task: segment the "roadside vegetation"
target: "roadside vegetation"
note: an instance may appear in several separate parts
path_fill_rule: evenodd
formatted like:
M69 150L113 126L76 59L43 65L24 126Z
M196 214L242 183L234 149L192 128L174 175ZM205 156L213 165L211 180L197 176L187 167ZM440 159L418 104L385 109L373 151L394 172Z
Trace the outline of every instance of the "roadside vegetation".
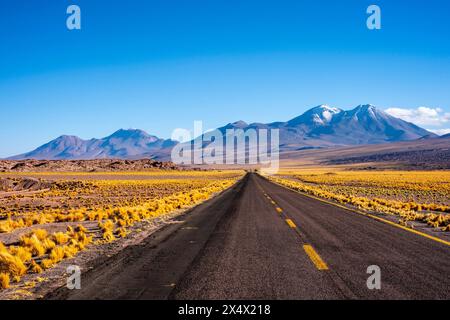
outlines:
M349 205L365 211L379 212L399 216L398 224L414 228L414 221L424 222L430 226L445 231L450 231L450 171L329 171L321 169L313 170L305 170L280 172L279 176L271 177L273 181L292 189L322 198L331 200L345 205Z
M164 174L157 172L110 174L104 180L104 175L72 173L57 174L65 178L56 180L46 180L52 173L34 174L45 181L49 188L35 192L3 192L0 196L0 288L8 288L11 284L19 282L26 273L40 273L55 266L63 260L74 257L77 253L93 245L105 244L127 236L131 232L130 227L139 222L152 219L199 204L231 186L243 176L243 172L233 171L212 171L208 172L184 171L181 173L172 171L169 178L164 178ZM20 175L16 175L8 179L20 179ZM48 232L55 227L58 232Z

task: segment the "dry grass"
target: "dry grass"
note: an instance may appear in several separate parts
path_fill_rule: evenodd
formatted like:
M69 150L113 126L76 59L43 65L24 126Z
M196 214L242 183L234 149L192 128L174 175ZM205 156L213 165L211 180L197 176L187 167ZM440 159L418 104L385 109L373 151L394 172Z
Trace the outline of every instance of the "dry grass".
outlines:
M70 229L66 233L58 232L50 235L44 230L35 230L28 234L21 237L19 246L6 246L2 245L0 251L0 272L8 276L8 280L12 278L12 282L20 282L20 277L27 273L40 273L44 270L52 267L64 259L73 257L87 245L92 242L92 237L88 237L82 230L75 231L71 228L67 228ZM35 260L41 260L40 264Z
M30 273L34 273L39 274L43 272L43 268L33 260L32 260L30 264L29 271Z
M5 245L0 241L0 253L3 252L7 252L8 251Z
M172 173L170 179L164 179L164 174L157 172L136 173L136 177L146 176L147 180L133 180L134 173L126 173L126 180L117 180L121 175L116 173L104 174L113 178L107 180L89 179L96 174L57 174L69 178L82 178L82 180L59 180L53 183L50 190L23 196L22 195L0 198L0 233L8 233L25 228L32 228L31 232L21 236L17 245L3 245L0 241L0 271L12 280L20 281L20 277L26 273L39 274L66 259L72 258L80 251L85 250L88 246L112 242L128 236L131 226L140 221L153 219L171 212L198 204L208 199L213 195L231 186L242 176L244 172L191 172L183 171L182 174ZM53 228L60 224L66 228L66 233L61 231L50 233L46 229L51 222ZM47 173L39 173L40 178L45 178ZM42 205L42 201L51 203L51 205ZM98 229L93 226L92 222L97 222ZM48 172L49 178L53 174ZM78 223L77 227L72 223Z
M0 273L4 273L8 274L12 276L19 276L19 277L25 274L27 270L27 268L23 262L20 258L11 254L7 252L0 252Z
M9 274L4 273L0 273L0 287L1 289L5 289L9 288L10 284L10 279Z
M107 242L111 242L115 240L116 240L116 239L112 231L105 231L102 236L103 239Z
M58 245L62 245L66 244L69 240L69 236L66 234L62 232L56 232L58 233L54 233L51 240L55 242Z
M19 258L23 263L27 263L28 262L32 259L33 253L26 249L26 248L18 246L11 246L9 249L9 253Z
M128 234L127 230L125 229L127 228L121 227L116 230L116 235L121 238L125 238Z
M450 231L450 172L446 171L383 171L379 172L355 171L334 171L327 169L281 172L279 176L269 178L274 181L295 190L356 207L362 210L380 212L400 216L399 223L405 226L412 226L411 221L422 221L435 228L440 228L444 231Z

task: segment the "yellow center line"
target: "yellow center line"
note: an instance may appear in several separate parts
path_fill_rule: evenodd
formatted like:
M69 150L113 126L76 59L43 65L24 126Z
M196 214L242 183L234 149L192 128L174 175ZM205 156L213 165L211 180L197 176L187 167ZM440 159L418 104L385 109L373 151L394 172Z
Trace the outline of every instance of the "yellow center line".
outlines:
M310 259L314 264L318 270L328 270L328 266L327 265L322 259L319 255L314 249L311 245L303 245L303 248Z
M322 259L320 256L314 249L311 245L306 244L302 246L304 247L303 248L306 253L318 270L327 270L329 269L327 265ZM270 200L272 204L276 206L276 211L281 214L284 211L279 207L278 207L275 201L271 199L272 198L265 193L263 194ZM285 218L286 223L292 228L297 230L298 232L298 229L296 225L291 219L287 218L286 220Z
M359 214L370 218L390 225L394 227L399 228L404 230L434 241L445 245L450 246L450 241L445 240L428 234L424 232L419 231L400 225L396 223L375 215L368 213L363 212L337 203L333 202L314 196L308 194L291 188L287 187L276 182L274 183L286 189L288 189L309 198L337 207L341 208L347 211L347 212L351 212Z
M286 219L286 223L292 228L296 228L296 226L294 222L290 219Z

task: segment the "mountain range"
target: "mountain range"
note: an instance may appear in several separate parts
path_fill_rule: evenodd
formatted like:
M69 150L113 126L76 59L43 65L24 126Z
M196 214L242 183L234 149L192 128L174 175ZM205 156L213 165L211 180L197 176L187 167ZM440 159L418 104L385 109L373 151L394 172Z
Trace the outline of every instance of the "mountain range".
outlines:
M301 115L286 122L260 123L254 123L248 124L242 120L228 124L218 129L225 133L227 129L279 129L280 135L280 151L290 151L338 146L350 146L414 140L425 138L436 137L436 135L413 124L392 116L381 110L371 105L362 105L347 111L325 105L321 105L307 111ZM168 139L162 139L137 129L125 130L121 129L109 136L101 139L84 140L74 136L62 136L45 144L30 152L9 158L11 160L31 159L44 160L97 159L111 158L124 159L130 159L149 158L161 160L169 160L172 148L179 142Z
M45 144L30 152L9 158L9 160L34 159L39 160L74 160L105 159L109 158L124 159L155 158L163 158L170 154L172 147L178 143L170 139L165 140L149 134L141 130L135 129L124 130L120 129L111 135L101 139L96 139L84 140L76 136L63 135Z

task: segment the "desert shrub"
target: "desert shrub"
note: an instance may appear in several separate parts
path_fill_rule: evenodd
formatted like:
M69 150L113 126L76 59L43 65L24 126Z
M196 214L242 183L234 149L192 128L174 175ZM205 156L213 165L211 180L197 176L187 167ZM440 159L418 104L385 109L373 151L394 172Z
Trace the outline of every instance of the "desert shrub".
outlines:
M9 274L5 273L0 273L0 287L1 289L5 289L9 288L10 284L10 278Z
M27 269L26 267L20 258L14 256L7 252L0 252L0 273L6 273L13 276L21 276L26 273Z

